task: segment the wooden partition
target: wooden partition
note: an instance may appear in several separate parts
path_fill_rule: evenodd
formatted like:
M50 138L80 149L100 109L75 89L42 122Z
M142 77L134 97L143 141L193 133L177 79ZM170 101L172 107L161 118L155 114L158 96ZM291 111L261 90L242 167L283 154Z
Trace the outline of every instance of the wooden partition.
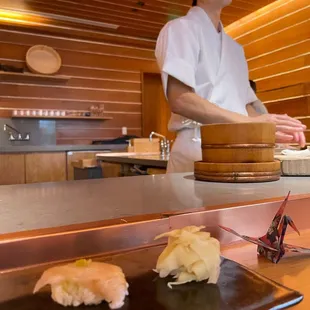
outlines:
M104 104L107 114L112 120L91 122L87 121L57 120L57 144L82 144L89 143L93 140L113 138L121 135L121 127L127 127L130 134L147 136L151 128L167 134L167 125L169 112L160 91L154 97L142 93L141 72L147 72L146 80L149 88L156 80L158 90L159 75L151 75L159 72L154 56L154 48L159 30L168 20L185 14L190 6L191 0L168 1L163 8L162 2L157 0L136 3L123 1L112 4L105 1L80 1L73 9L68 1L51 2L46 0L37 1L18 0L14 1L4 0L0 5L15 6L27 4L27 13L12 15L15 19L9 22L0 14L0 64L25 66L25 55L28 48L36 44L50 45L58 51L63 61L59 74L70 76L70 80L59 83L43 82L0 81L0 116L10 117L9 109L25 108L87 110L92 104ZM228 33L244 46L249 65L250 77L257 82L260 99L265 103L270 112L285 113L298 117L310 116L309 105L310 82L309 53L310 48L309 33L310 26L309 13L309 0L259 0L255 1L237 0L223 11L223 21ZM83 18L85 24L80 24L76 21L59 19L59 16L74 18ZM119 25L117 29L102 27L103 23L113 23ZM142 116L142 94L146 105ZM303 118L306 124L310 120ZM154 121L152 115L157 115Z
M149 137L150 132L154 131L161 134L165 136L169 139L175 139L175 133L168 131L168 123L171 115L171 111L168 103L165 97L162 85L160 73L156 73L142 72L142 104L143 102L142 111L142 133L144 137Z
M310 41L310 4L308 0L279 0L238 21L232 24L226 28L227 32L243 46L248 60L250 78L256 81L258 89L258 97L264 102L270 113L286 113L291 116L298 117L309 126L310 124L308 117L310 113ZM310 133L307 132L308 140L310 139Z
M141 135L141 70L156 71L157 67L155 62L153 49L135 47L122 44L113 44L96 40L72 38L59 34L38 33L34 30L18 27L0 27L0 63L20 67L25 67L25 56L28 49L32 46L38 44L48 45L56 49L62 59L62 66L59 74L71 77L68 81L56 83L48 81L20 81L12 80L0 81L0 117L10 117L12 109L45 109L68 110L88 110L91 105L103 104L107 116L114 119L105 121L71 120L56 120L57 144L87 144L94 140L114 138L122 134L121 127L127 127L128 134Z

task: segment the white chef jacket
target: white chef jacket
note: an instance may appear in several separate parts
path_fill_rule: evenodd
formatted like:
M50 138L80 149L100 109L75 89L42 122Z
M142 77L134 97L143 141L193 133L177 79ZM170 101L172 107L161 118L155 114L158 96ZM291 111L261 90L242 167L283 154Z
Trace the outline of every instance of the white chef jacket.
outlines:
M163 88L167 98L167 84L169 75L177 79L194 90L196 94L224 109L242 114L247 115L246 104L258 100L249 83L248 68L243 48L225 33L222 25L220 34L216 29L206 12L201 8L196 6L190 9L187 15L167 23L161 31L158 38L155 53L156 58L161 71ZM172 149L168 166L167 172L192 172L194 168L194 161L201 161L201 152L200 137L193 130L183 130L187 128L197 128L197 123L172 113L169 123L169 130L178 132L177 138Z

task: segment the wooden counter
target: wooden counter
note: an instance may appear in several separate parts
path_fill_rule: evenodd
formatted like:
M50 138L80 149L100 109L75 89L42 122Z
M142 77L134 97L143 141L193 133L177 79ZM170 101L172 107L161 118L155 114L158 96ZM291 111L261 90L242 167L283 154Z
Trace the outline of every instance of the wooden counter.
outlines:
M43 269L45 264L82 258L107 259L124 268L125 273L129 276L133 272L146 272L152 270L166 240L158 240L154 241L154 237L164 232L190 225L204 225L211 234L220 241L222 248L222 255L290 288L300 291L305 297L304 301L293 309L310 309L310 254L303 254L287 253L278 264L274 264L262 257L257 257L256 246L241 240L237 237L220 229L218 225L227 226L249 236L262 236L266 231L274 215L279 208L281 201L255 203L254 201L242 207L217 206L212 210L167 215L155 220L142 220L138 222L65 232L30 236L25 235L20 238L0 240L0 283L7 283L0 292L0 299L6 300L31 291L38 276ZM291 232L285 237L285 242L298 246L310 247L310 224L309 220L310 212L310 195L298 195L290 199L284 214L290 215L301 232L301 236ZM270 188L274 195L279 188L286 187L284 182ZM204 182L203 188L206 195L210 195ZM243 187L241 191L249 191L254 189ZM21 268L21 271L10 273L15 268ZM223 190L227 191L230 185L226 186ZM90 212L90 208L87 204L87 212ZM237 188L230 188L230 193ZM221 199L225 198L222 191ZM294 183L289 183L291 187ZM259 187L255 190L259 192ZM215 191L215 187L210 189Z
M86 180L77 181L0 186L0 235L33 230L52 229L61 230L60 227L76 225L74 229L97 227L114 224L121 224L129 221L133 218L143 220L160 218L164 216L171 215L236 206L253 204L258 202L275 201L280 201L291 191L291 202L296 195L310 195L310 178L303 178L283 177L280 181L268 183L230 184L211 183L195 181L191 173L184 174L173 174L118 178Z
M279 264L274 264L264 258L256 256L256 246L249 244L243 241L228 246L224 246L221 250L223 256L244 265L266 277L284 285L289 288L294 289L300 292L305 296L302 302L291 309L298 310L306 310L310 309L310 284L309 280L310 274L310 255L296 255L290 253L283 257ZM163 246L154 246L149 248L130 251L114 255L105 255L100 257L96 257L96 260L108 262L120 266L128 277L140 275L150 272L156 264L156 261L163 249ZM16 270L16 271L0 273L0 303L4 301L27 295L31 296L36 281L48 265L41 265L26 269ZM295 243L306 246L310 246L310 230L301 230L301 238L290 233L286 238L288 242ZM51 305L53 303L48 299ZM22 307L17 308L22 310Z
M120 155L121 154L117 154L113 157L113 153L109 154L100 153L96 156L98 160L105 162L112 163L125 164L138 165L152 167L161 168L166 169L168 163L169 157L169 155L165 156L166 155L156 154L142 154L128 155L124 154Z
M260 184L225 184L202 182L195 181L192 174L169 174L155 176L143 176L128 178L119 178L50 183L45 183L5 186L0 186L0 235L31 230L42 229L73 225L82 225L87 224L89 228L93 222L96 227L103 225L102 221L112 221L116 224L124 223L122 219L126 220L131 217L139 217L144 219L161 218L163 214L175 214L191 212L199 210L207 210L248 204L260 201L281 200L291 190L291 201L295 195L310 195L310 178L299 178L283 177L280 181Z

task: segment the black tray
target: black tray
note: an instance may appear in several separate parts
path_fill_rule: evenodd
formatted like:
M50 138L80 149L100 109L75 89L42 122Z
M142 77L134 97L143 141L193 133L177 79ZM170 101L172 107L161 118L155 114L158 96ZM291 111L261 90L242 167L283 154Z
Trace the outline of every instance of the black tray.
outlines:
M240 265L228 259L222 259L220 277L217 285L211 285L203 282L199 283L190 283L178 286L174 286L172 290L167 287L167 282L173 279L160 279L155 272L149 272L137 277L127 278L130 286L129 291L130 295L127 297L125 305L120 309L125 310L237 310L246 310L285 309L300 302L304 298L299 292L289 289L255 273ZM105 302L98 306L81 306L77 308L69 307L66 308L53 302L49 294L45 293L39 293L35 295L29 295L5 302L0 304L0 310L58 310L71 309L84 310L88 309L93 310L105 310L110 309Z

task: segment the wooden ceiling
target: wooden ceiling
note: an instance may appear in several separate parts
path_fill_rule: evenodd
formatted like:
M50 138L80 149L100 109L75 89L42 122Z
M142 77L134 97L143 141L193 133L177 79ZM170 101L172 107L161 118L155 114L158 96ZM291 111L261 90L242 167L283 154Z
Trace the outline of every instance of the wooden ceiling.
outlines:
M191 5L192 0L172 0L168 1L154 0L120 0L116 1L94 0L13 0L15 1L2 0L2 8L7 8L21 11L28 14L33 14L32 18L35 21L43 16L43 21L46 25L51 19L58 27L78 29L91 37L91 33L98 33L98 35L105 33L109 33L138 38L150 42L145 47L153 46L160 30L166 22L170 20L186 14ZM223 10L222 21L225 26L230 24L270 3L274 2L274 0L233 0L232 4Z

